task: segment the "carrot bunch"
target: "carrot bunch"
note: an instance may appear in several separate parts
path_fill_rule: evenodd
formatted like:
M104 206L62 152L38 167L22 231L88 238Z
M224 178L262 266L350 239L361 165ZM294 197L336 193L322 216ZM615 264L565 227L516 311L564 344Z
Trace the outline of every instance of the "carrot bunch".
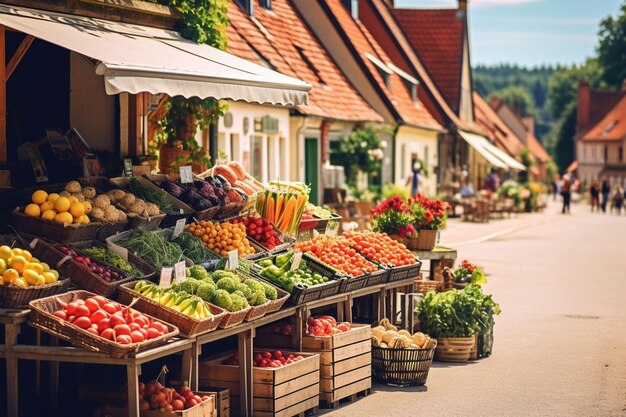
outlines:
M260 193L256 201L256 210L258 214L274 224L278 228L284 232L295 236L303 212L308 201L309 189L305 184L296 182L277 182L270 182L270 187Z

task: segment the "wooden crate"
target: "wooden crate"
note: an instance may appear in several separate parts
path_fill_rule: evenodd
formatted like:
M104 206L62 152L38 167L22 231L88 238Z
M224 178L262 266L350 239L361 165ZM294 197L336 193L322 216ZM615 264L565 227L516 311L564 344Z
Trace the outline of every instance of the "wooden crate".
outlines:
M317 407L319 403L320 377L320 358L318 354L287 352L282 353L287 354L302 355L304 359L279 368L262 368L254 367L253 372L253 416L258 417L291 417ZM240 371L238 366L222 364L232 355L223 355L216 358L201 362L199 370L199 383L201 387L210 386L218 386L228 388L230 392L230 405L234 415L239 410L240 398Z
M216 398L217 417L230 417L230 393L229 389L220 387L204 387L204 391L214 394Z
M304 335L302 343L303 351L320 353L320 401L333 408L339 400L355 395L371 388L371 327L367 325L355 325L350 331L329 336L314 336Z
M200 391L195 393L200 396L208 395L210 399L186 410L170 412L166 412L155 410L146 411L142 413L142 417L216 417L216 396L212 393Z

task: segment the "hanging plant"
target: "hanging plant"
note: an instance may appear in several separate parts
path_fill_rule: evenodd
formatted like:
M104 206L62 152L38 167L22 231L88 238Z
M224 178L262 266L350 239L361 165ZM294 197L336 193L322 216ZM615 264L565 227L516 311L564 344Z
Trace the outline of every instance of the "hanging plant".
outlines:
M380 132L372 128L365 128L353 131L348 137L342 140L338 154L339 159L344 167L346 180L351 185L355 184L359 170L368 174L377 173L380 169L382 164L383 152L381 145Z

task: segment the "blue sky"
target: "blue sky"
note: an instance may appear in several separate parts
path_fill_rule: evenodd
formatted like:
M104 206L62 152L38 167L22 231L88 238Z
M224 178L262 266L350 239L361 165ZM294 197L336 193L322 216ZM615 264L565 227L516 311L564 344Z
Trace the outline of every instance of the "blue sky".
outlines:
M597 33L600 20L609 15L616 15L623 0L469 0L471 51L472 64L515 63L526 66L537 66L543 64L565 64L580 63L593 54L597 43ZM397 7L456 7L456 0L396 0Z

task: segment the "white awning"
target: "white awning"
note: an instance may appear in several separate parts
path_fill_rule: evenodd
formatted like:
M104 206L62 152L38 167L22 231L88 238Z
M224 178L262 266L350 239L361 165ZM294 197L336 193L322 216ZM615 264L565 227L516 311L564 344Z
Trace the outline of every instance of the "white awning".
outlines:
M182 38L178 32L130 24L4 5L0 5L0 24L81 54L97 61L96 73L103 76L107 94L126 92L134 94L141 92L165 93L171 96L181 95L187 97L228 99L265 104L288 105L306 104L311 85L206 45L200 45Z
M488 142L489 148L487 149L511 168L511 169L525 172L526 168L523 164L516 160L504 151Z
M484 137L468 132L462 130L458 130L459 133L464 140L474 149L482 156L486 159L488 163L497 168L509 169L510 167L488 150L489 147L493 147Z

